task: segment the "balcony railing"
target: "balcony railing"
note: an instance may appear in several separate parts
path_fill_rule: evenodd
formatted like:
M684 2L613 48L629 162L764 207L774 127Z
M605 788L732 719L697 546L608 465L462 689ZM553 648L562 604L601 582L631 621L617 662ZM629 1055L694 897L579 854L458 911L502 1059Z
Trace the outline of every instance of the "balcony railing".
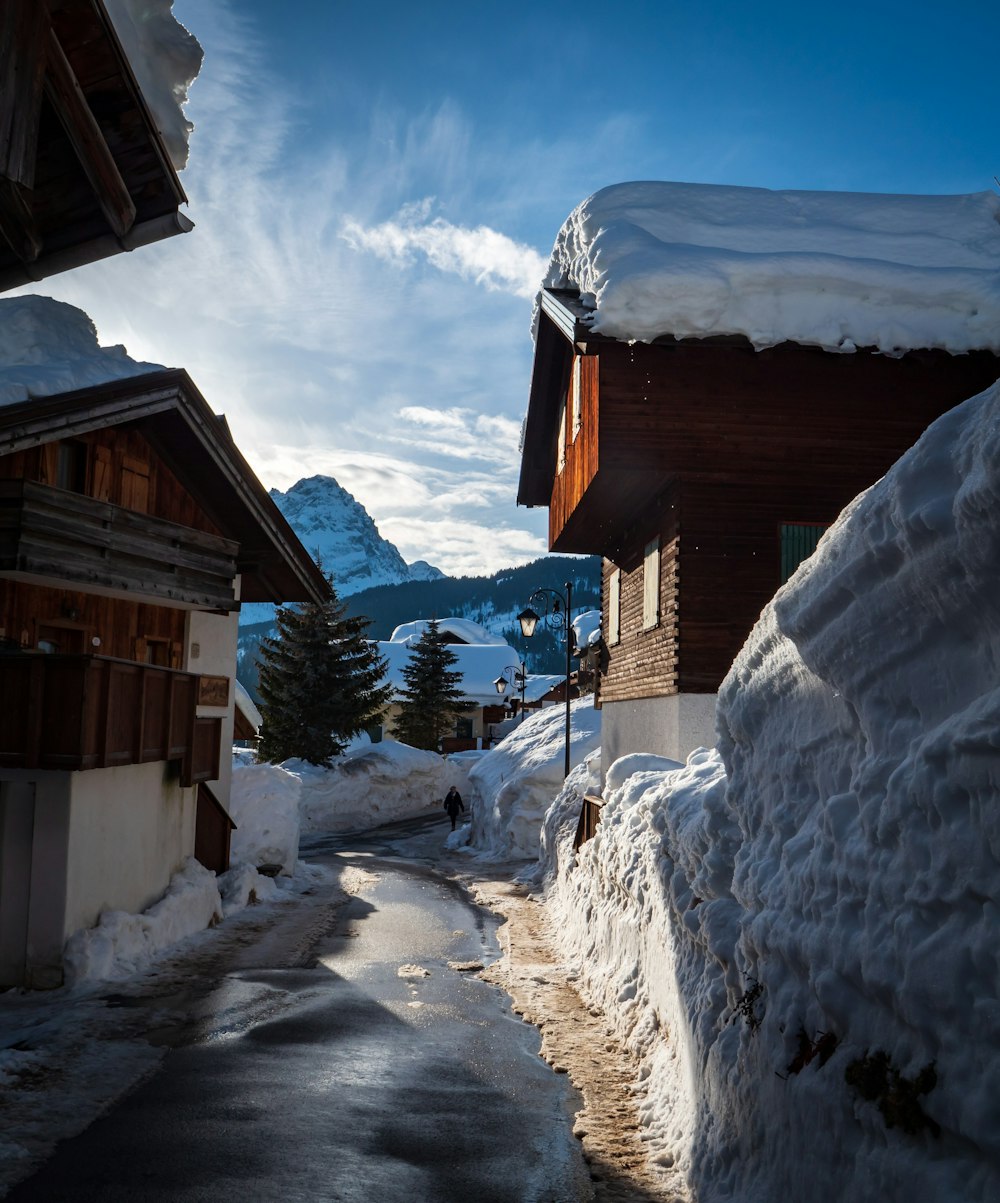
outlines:
M178 761L182 785L218 778L221 736L221 718L196 718L199 675L102 656L16 653L0 655L0 767L76 771L160 761Z
M0 570L57 578L60 584L93 587L202 608L232 610L238 607L234 595L238 543L223 538L78 494L25 480L0 480Z

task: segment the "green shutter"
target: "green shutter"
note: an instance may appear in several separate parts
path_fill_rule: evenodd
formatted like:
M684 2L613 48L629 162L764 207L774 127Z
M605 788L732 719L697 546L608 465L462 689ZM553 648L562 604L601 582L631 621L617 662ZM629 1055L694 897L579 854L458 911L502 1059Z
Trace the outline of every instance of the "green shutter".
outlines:
M808 524L791 523L780 525L781 584L785 583L803 560L812 554L828 526Z

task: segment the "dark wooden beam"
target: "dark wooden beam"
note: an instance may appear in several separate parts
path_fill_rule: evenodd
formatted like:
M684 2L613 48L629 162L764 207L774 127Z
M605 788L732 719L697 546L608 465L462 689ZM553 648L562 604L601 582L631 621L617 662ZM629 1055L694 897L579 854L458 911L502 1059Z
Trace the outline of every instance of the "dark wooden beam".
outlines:
M50 21L44 0L4 0L0 5L0 178L29 189L33 188L45 61L45 35Z
M45 91L67 135L114 234L120 238L132 228L136 218L136 208L99 125L92 112L70 64L54 31L49 30Z
M43 242L37 229L29 199L31 193L15 182L0 176L0 234L23 265L36 261L43 250Z

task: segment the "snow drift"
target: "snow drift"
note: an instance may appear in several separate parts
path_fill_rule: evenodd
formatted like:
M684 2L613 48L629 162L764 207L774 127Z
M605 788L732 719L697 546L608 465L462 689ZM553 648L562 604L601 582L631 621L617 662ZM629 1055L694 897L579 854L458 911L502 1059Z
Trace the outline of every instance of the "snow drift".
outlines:
M1000 548L1000 385L940 418L884 478L850 506L765 611L719 693L719 751L697 751L682 770L632 774L607 798L598 835L572 857L568 798L547 815L544 842L554 926L585 984L645 1063L643 1113L654 1157L688 1180L701 1202L773 1203L776 1198L988 1201L1000 1193L1000 1107L994 1085L1000 1066L1000 811L1000 597L995 584Z
M543 816L563 784L565 733L565 708L561 705L537 711L504 737L503 741L475 763L469 773L472 819L469 844L482 856L497 859L537 857ZM578 765L600 747L600 712L594 709L592 696L578 699L571 704L571 765Z
M942 348L956 353L976 348L1000 350L1000 198L991 192L954 196L918 196L796 191L685 183L637 182L605 187L571 212L557 237L544 285L578 290L592 313L592 330L617 338L650 341L662 335L699 338L717 335L743 335L758 349L789 341L845 352L871 346L889 354L916 348Z

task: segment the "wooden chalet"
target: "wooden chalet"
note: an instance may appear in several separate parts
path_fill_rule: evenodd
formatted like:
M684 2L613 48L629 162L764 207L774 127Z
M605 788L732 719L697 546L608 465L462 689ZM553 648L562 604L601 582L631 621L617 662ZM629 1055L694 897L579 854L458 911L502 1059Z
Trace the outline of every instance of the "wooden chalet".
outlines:
M0 5L0 289L8 289L194 228L178 208L187 200L102 0L4 0Z
M320 601L328 594L325 580L235 446L224 419L214 414L184 371L159 371L55 396L0 406L0 984L52 985L61 980L63 944L72 932L93 924L104 909L139 911L157 899L186 857L193 854L214 870L228 867L230 754L233 738L237 624L240 601Z
M989 351L915 350L895 358L862 349L846 355L788 342L758 351L742 336L679 338L666 334L649 343L620 340L592 332L593 313L572 289L545 289L541 295L531 389L523 441L518 503L549 508L549 545L552 552L601 554L604 558L601 668L597 700L604 710L604 765L631 751L652 751L681 759L698 744L714 744L714 694L763 607L849 501L880 477L938 415L991 384L1000 374L1000 357Z

